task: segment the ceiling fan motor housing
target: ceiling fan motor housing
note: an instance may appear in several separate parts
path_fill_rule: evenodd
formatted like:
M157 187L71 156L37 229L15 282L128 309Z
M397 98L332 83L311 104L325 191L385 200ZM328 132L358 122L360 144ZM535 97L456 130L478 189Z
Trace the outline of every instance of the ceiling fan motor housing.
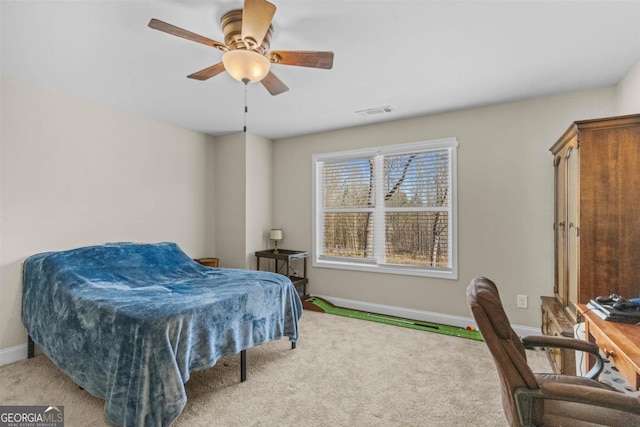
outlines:
M242 31L242 21L243 13L242 9L236 9L228 12L221 17L221 25L224 36L225 43L230 50L237 50L241 49L246 50L252 50L263 55L264 55L269 51L271 38L273 33L273 27L271 24L269 27L260 46L256 46L254 39L243 40L241 35Z

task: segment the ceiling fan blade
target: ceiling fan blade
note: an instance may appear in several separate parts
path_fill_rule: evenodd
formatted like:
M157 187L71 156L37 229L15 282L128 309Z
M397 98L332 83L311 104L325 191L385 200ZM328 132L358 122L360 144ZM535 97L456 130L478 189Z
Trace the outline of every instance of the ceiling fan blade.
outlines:
M242 18L242 25L241 36L245 43L250 44L249 48L254 48L260 46L270 26L277 7L266 0L245 0Z
M266 89L270 92L270 94L274 96L280 94L289 90L289 88L276 76L270 71L265 78L261 82Z
M195 79L203 81L215 76L226 70L222 62L221 62L209 67L191 74L186 77L190 78Z
M225 51L228 51L228 47L224 44L200 35L156 19L151 19L148 25L151 28L189 40L193 41L215 48Z
M270 51L269 56L271 62L284 65L291 65L309 67L327 69L331 69L333 65L333 61L334 53L329 51Z

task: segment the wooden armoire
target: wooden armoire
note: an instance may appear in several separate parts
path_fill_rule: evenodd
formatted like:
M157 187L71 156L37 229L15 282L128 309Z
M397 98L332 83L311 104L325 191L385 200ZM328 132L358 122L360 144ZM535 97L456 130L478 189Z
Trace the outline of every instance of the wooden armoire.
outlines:
M574 336L573 326L576 321L575 303L585 304L597 296L615 294L628 298L640 296L640 114L608 118L574 122L551 148L555 173L555 215L553 227L555 239L555 277L553 297L542 297L542 330L544 334ZM549 350L550 361L556 373L575 374L575 357L573 351Z

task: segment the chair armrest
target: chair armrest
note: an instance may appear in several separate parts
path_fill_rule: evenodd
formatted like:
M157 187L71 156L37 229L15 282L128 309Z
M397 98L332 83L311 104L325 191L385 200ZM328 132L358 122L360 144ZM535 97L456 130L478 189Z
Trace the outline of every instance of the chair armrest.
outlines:
M572 349L592 353L598 353L598 347L593 343L583 340L567 337L543 335L535 335L531 336L525 336L520 339L525 347L551 347Z
M520 421L523 426L530 426L533 408L533 402L537 399L544 399L566 401L583 404L612 409L637 415L640 415L640 399L615 391L586 386L562 383L549 383L542 385L540 389L529 389L525 387L514 390Z
M593 343L583 340L567 337L540 335L533 336L527 336L520 338L525 348L542 347L562 348L586 352L594 356L595 360L595 363L592 369L583 376L587 378L597 379L604 366L604 363L598 347Z

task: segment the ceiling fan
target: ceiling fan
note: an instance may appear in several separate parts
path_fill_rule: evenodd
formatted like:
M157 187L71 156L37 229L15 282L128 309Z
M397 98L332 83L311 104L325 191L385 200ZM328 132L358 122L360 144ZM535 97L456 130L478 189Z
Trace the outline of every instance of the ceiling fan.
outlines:
M272 19L276 10L276 6L265 0L244 0L244 9L231 10L222 16L221 23L225 44L156 19L151 19L148 25L151 28L224 51L221 62L186 76L191 79L206 80L226 71L234 78L247 84L260 81L273 96L290 90L270 69L271 64L291 65L324 69L332 69L334 52L326 51L269 51L271 38L273 33Z

